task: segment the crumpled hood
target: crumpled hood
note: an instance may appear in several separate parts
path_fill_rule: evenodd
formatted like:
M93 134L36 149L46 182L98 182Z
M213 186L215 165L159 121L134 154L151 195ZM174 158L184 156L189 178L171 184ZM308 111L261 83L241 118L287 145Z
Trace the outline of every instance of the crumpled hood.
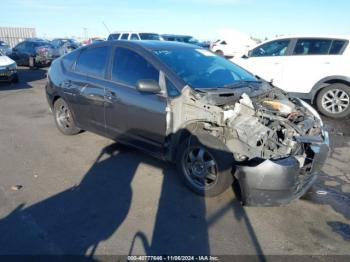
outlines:
M14 63L16 62L7 56L0 56L0 67L8 66Z

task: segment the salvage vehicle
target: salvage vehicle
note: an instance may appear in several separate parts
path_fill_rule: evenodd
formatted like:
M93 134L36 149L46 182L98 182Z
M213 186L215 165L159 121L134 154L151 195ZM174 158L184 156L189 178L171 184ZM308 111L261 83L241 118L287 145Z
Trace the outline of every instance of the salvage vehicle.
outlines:
M53 56L55 57L59 57L72 51L80 47L81 45L80 43L73 39L65 38L56 38L51 41L51 45L53 46Z
M3 81L16 83L20 80L19 79L17 71L17 66L16 62L11 59L7 56L5 54L3 50L0 50L0 79L1 83Z
M54 59L53 54L53 46L49 42L41 40L26 40L16 45L12 50L10 57L12 59L20 66L28 66L31 68L35 68L48 66L52 61Z
M188 186L196 193L205 196L216 196L228 189L236 178L240 186L243 203L247 205L279 205L288 203L304 194L315 180L327 156L328 148L328 134L324 129L322 120L315 110L300 99L291 97L269 83L257 78L238 66L208 50L191 45L176 42L160 41L107 41L81 48L54 61L48 73L46 92L48 103L52 110L57 128L65 135L76 135L82 130L87 130L143 150L162 159L176 163L180 175Z
M253 73L269 81L273 81L273 84L297 97L311 101L323 115L334 118L344 118L350 116L350 71L348 68L348 62L350 58L350 48L349 46L350 36L340 36L320 35L316 36L304 35L295 35L293 36L282 36L265 42L255 47L245 54L235 57L232 61L238 64Z

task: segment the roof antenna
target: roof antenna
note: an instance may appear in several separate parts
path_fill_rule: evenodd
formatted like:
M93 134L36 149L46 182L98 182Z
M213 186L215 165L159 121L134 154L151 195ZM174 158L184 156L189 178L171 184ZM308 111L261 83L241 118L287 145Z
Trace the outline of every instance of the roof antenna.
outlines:
M109 34L111 33L109 29L103 20L102 23Z

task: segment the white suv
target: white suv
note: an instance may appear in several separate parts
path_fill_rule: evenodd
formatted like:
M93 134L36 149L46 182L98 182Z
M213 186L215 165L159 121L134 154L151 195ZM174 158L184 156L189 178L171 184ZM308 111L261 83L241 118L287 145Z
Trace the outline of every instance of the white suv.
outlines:
M211 44L210 49L213 53L214 52L219 55L227 57L234 57L239 54L243 53L250 49L252 47L256 45L256 44L257 43L250 39L246 39L242 40L243 39L237 39L236 41L227 39L228 40L220 39L217 40Z
M245 55L236 57L232 61L253 73L268 81L273 81L274 85L298 97L309 100L316 105L320 112L328 117L339 118L350 116L350 48L349 46L350 36L320 36L314 37L296 36L290 37L281 37L262 43L254 48Z
M137 32L116 32L110 34L107 40L158 40L160 41L164 39L157 33Z

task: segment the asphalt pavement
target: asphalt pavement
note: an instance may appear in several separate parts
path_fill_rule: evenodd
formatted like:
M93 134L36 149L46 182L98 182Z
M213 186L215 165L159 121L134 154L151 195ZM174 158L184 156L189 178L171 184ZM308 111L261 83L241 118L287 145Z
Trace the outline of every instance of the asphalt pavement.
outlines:
M45 98L45 69L33 70L20 68L20 84L0 83L0 254L71 254L90 255L165 254L188 254L243 255L250 254L273 255L322 255L326 254L350 255L350 120L324 120L331 135L331 153L323 169L323 173L312 188L303 198L283 207L242 207L231 189L218 197L207 199L194 195L181 182L173 166L145 154L89 132L84 132L75 136L63 136L56 128Z

